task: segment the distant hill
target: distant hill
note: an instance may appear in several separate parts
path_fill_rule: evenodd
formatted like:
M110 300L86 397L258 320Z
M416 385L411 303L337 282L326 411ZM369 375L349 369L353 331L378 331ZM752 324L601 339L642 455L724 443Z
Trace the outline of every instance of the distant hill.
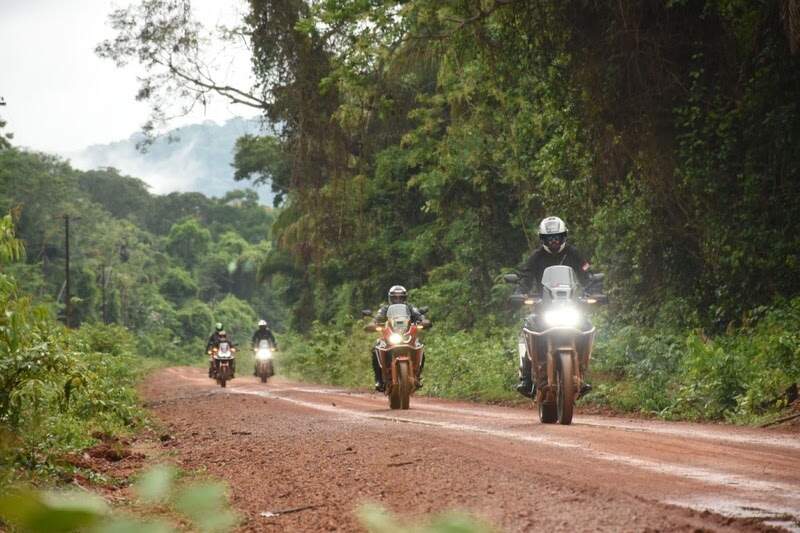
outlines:
M256 119L233 118L220 125L212 121L177 128L160 138L143 153L137 151L136 144L143 138L140 133L133 134L128 139L107 144L90 146L79 152L68 155L73 165L79 169L88 170L103 167L113 167L128 175L140 178L152 187L152 192L161 194L177 191L195 191L219 197L231 190L251 187L250 182L236 182L233 178L233 150L236 139L247 133L255 134L260 131L260 121ZM255 188L264 204L271 204L273 196L267 184Z

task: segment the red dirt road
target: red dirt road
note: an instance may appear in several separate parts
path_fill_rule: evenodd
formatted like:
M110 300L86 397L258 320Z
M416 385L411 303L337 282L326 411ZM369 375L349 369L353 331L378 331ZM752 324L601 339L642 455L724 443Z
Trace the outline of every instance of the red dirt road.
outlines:
M171 432L177 463L188 469L204 469L230 483L235 508L244 516L242 531L357 531L361 529L353 511L363 503L376 502L412 520L420 514L462 508L504 531L763 531L779 528L800 531L800 437L794 432L577 415L572 426L539 425L533 409L489 406L414 397L409 411L391 411L382 395L300 384L276 378L264 386L252 377L239 377L221 390L198 369L181 367L162 370L148 379L142 388L152 410ZM279 513L308 506L305 510Z

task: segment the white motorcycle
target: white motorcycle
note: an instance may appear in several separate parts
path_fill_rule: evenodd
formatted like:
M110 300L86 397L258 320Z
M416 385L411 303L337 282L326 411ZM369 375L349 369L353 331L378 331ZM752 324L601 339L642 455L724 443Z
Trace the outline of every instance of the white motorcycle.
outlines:
M268 378L274 375L273 362L273 354L275 350L270 344L269 341L264 339L265 340L260 340L258 346L254 349L255 367L255 375L260 378L262 383L266 383Z

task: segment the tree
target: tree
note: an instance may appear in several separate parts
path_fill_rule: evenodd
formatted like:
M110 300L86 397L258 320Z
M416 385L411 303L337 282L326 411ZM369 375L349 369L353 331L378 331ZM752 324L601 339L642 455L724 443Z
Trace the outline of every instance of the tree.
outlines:
M159 289L161 294L177 306L179 306L188 300L196 297L198 292L198 286L187 272L181 268L173 267L167 273L160 285Z
M173 225L167 237L166 246L168 253L180 261L183 266L189 269L193 269L202 257L206 256L211 240L211 234L207 229L201 226L197 220L193 219L189 219Z

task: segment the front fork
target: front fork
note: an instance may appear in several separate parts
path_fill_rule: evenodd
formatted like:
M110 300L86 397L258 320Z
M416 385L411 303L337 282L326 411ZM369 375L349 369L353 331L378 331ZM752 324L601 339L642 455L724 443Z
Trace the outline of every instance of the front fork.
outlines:
M389 351L384 352L377 349L377 358L384 380L387 385L392 385L397 384L396 366L394 362L398 358L403 357L410 361L412 374L415 381L415 387L419 385L421 369L424 364L424 347L410 355L400 355L393 359ZM387 391L390 389L387 386Z

